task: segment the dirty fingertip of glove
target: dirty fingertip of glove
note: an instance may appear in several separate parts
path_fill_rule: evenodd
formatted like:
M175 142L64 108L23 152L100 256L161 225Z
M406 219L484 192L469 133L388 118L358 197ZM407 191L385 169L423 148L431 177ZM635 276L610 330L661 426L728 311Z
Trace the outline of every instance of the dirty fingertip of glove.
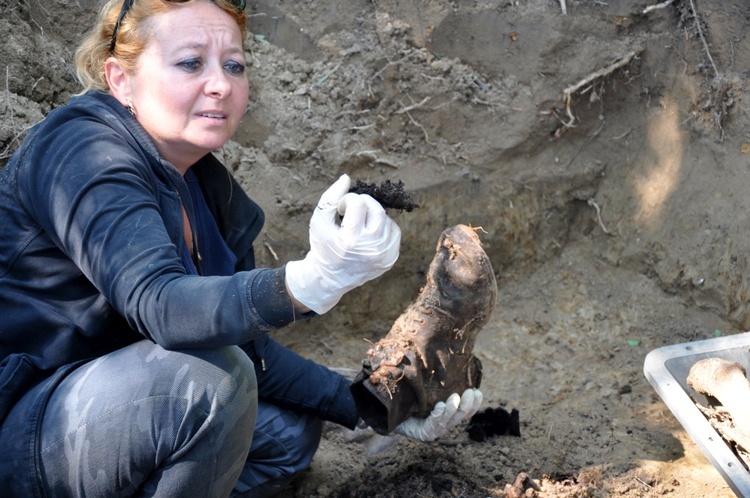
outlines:
M474 389L474 405L478 408L481 404L483 400L483 395L481 391L477 389Z
M466 411L475 405L476 401L477 395L475 391L471 389L467 389L461 397L459 409L463 411Z
M431 413L431 416L436 417L441 415L445 412L446 408L446 404L443 402L440 402L436 403Z
M447 406L449 406L455 410L459 407L461 402L461 397L456 393L452 393L445 402Z

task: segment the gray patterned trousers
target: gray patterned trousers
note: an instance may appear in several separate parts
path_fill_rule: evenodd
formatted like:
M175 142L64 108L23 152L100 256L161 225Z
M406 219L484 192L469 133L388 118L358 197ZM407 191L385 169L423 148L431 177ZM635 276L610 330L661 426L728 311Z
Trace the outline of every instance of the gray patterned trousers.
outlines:
M139 496L191 497L264 496L289 481L293 475L309 465L320 439L320 422L312 417L297 414L262 403L258 406L256 379L252 362L239 347L231 347L203 350L167 351L149 341L142 341L80 366L60 379L54 377L35 387L14 406L0 428L0 481L10 496L80 497Z

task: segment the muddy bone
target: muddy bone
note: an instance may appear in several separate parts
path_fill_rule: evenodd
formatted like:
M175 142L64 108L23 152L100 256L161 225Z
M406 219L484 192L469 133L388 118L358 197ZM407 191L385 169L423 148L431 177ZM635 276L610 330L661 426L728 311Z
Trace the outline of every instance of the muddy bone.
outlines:
M427 417L438 401L444 401L452 393L461 393L467 388L480 386L482 374L480 360L472 354L477 336L489 318L497 297L497 284L491 264L474 229L464 225L458 225L444 230L439 239L436 254L429 267L426 284L415 301L409 305L394 323L388 334L367 351L363 366L351 387L351 391L361 418L379 434L388 434L410 416Z
M750 436L750 383L747 378L745 370L739 363L717 357L711 357L699 361L691 367L687 380L688 385L697 392L717 400L731 416L734 425Z

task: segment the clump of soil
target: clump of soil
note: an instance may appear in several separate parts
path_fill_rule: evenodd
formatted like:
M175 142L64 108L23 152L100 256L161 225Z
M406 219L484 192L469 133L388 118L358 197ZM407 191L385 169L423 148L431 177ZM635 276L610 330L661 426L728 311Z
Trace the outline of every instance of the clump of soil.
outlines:
M400 211L412 212L415 209L420 207L414 202L409 194L404 191L404 183L400 180L394 183L389 179L384 180L379 186L374 183L367 183L357 179L354 186L350 188L350 192L369 195L379 202L385 208L396 209Z
M471 440L478 442L484 442L494 436L500 436L507 435L521 437L519 411L514 408L509 412L504 407L489 407L476 413L471 419L466 429Z

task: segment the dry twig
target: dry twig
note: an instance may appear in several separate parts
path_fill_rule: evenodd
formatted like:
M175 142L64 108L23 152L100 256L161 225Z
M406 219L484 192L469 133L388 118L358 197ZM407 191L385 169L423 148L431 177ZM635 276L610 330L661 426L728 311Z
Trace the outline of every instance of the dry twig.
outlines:
M412 123L416 126L422 129L424 136L426 142L431 145L437 145L429 140L429 137L426 128L421 124L415 120L414 119L409 112L406 112L407 115Z
M397 111L395 111L395 114L403 114L418 108L422 106L428 102L431 98L432 97L428 96L418 103L405 107Z
M608 66L592 73L577 83L568 87L563 90L564 100L569 121L563 124L567 127L573 127L573 123L575 122L575 118L572 113L571 108L572 95L582 89L586 87L599 78L606 76L618 69L623 67L629 63L643 51L642 46L631 51L624 56Z
M370 158L375 164L379 164L390 167L394 169L399 169L399 165L395 163L388 159L383 158L376 155L377 150L365 150L356 153L355 156L358 157L362 157L362 156Z
M277 254L270 244L268 242L264 242L264 244L267 249L270 253L274 259L275 261L279 261L279 258Z
M11 106L10 100L9 81L9 67L10 66L6 65L6 92L5 90L6 96L6 112L10 112L10 118L11 128L13 125L13 110Z
M594 207L596 211L597 217L598 222L604 233L610 236L614 236L614 234L608 230L604 224L601 216L601 212L600 208L596 202L593 198L588 198L588 205Z
M32 124L21 129L8 143L6 147L0 155L0 160L5 159L11 156L13 154L10 150L14 143L20 143L20 137L34 126Z
M720 74L709 50L707 42L700 24L700 20L693 0L690 0L690 5L693 15L696 28L705 50L707 56L714 70L716 77L720 77Z
M370 82L374 80L382 74L386 69L392 65L396 65L407 60L409 58L417 52L410 52L400 59L394 61L390 61L386 64L371 77Z
M646 15L652 11L665 8L672 4L676 0L667 0L658 4L652 5L645 8L642 12L643 15Z
M318 87L322 85L333 73L339 69L342 63L340 61L335 67L330 70L322 77L315 83L314 82L313 87Z

